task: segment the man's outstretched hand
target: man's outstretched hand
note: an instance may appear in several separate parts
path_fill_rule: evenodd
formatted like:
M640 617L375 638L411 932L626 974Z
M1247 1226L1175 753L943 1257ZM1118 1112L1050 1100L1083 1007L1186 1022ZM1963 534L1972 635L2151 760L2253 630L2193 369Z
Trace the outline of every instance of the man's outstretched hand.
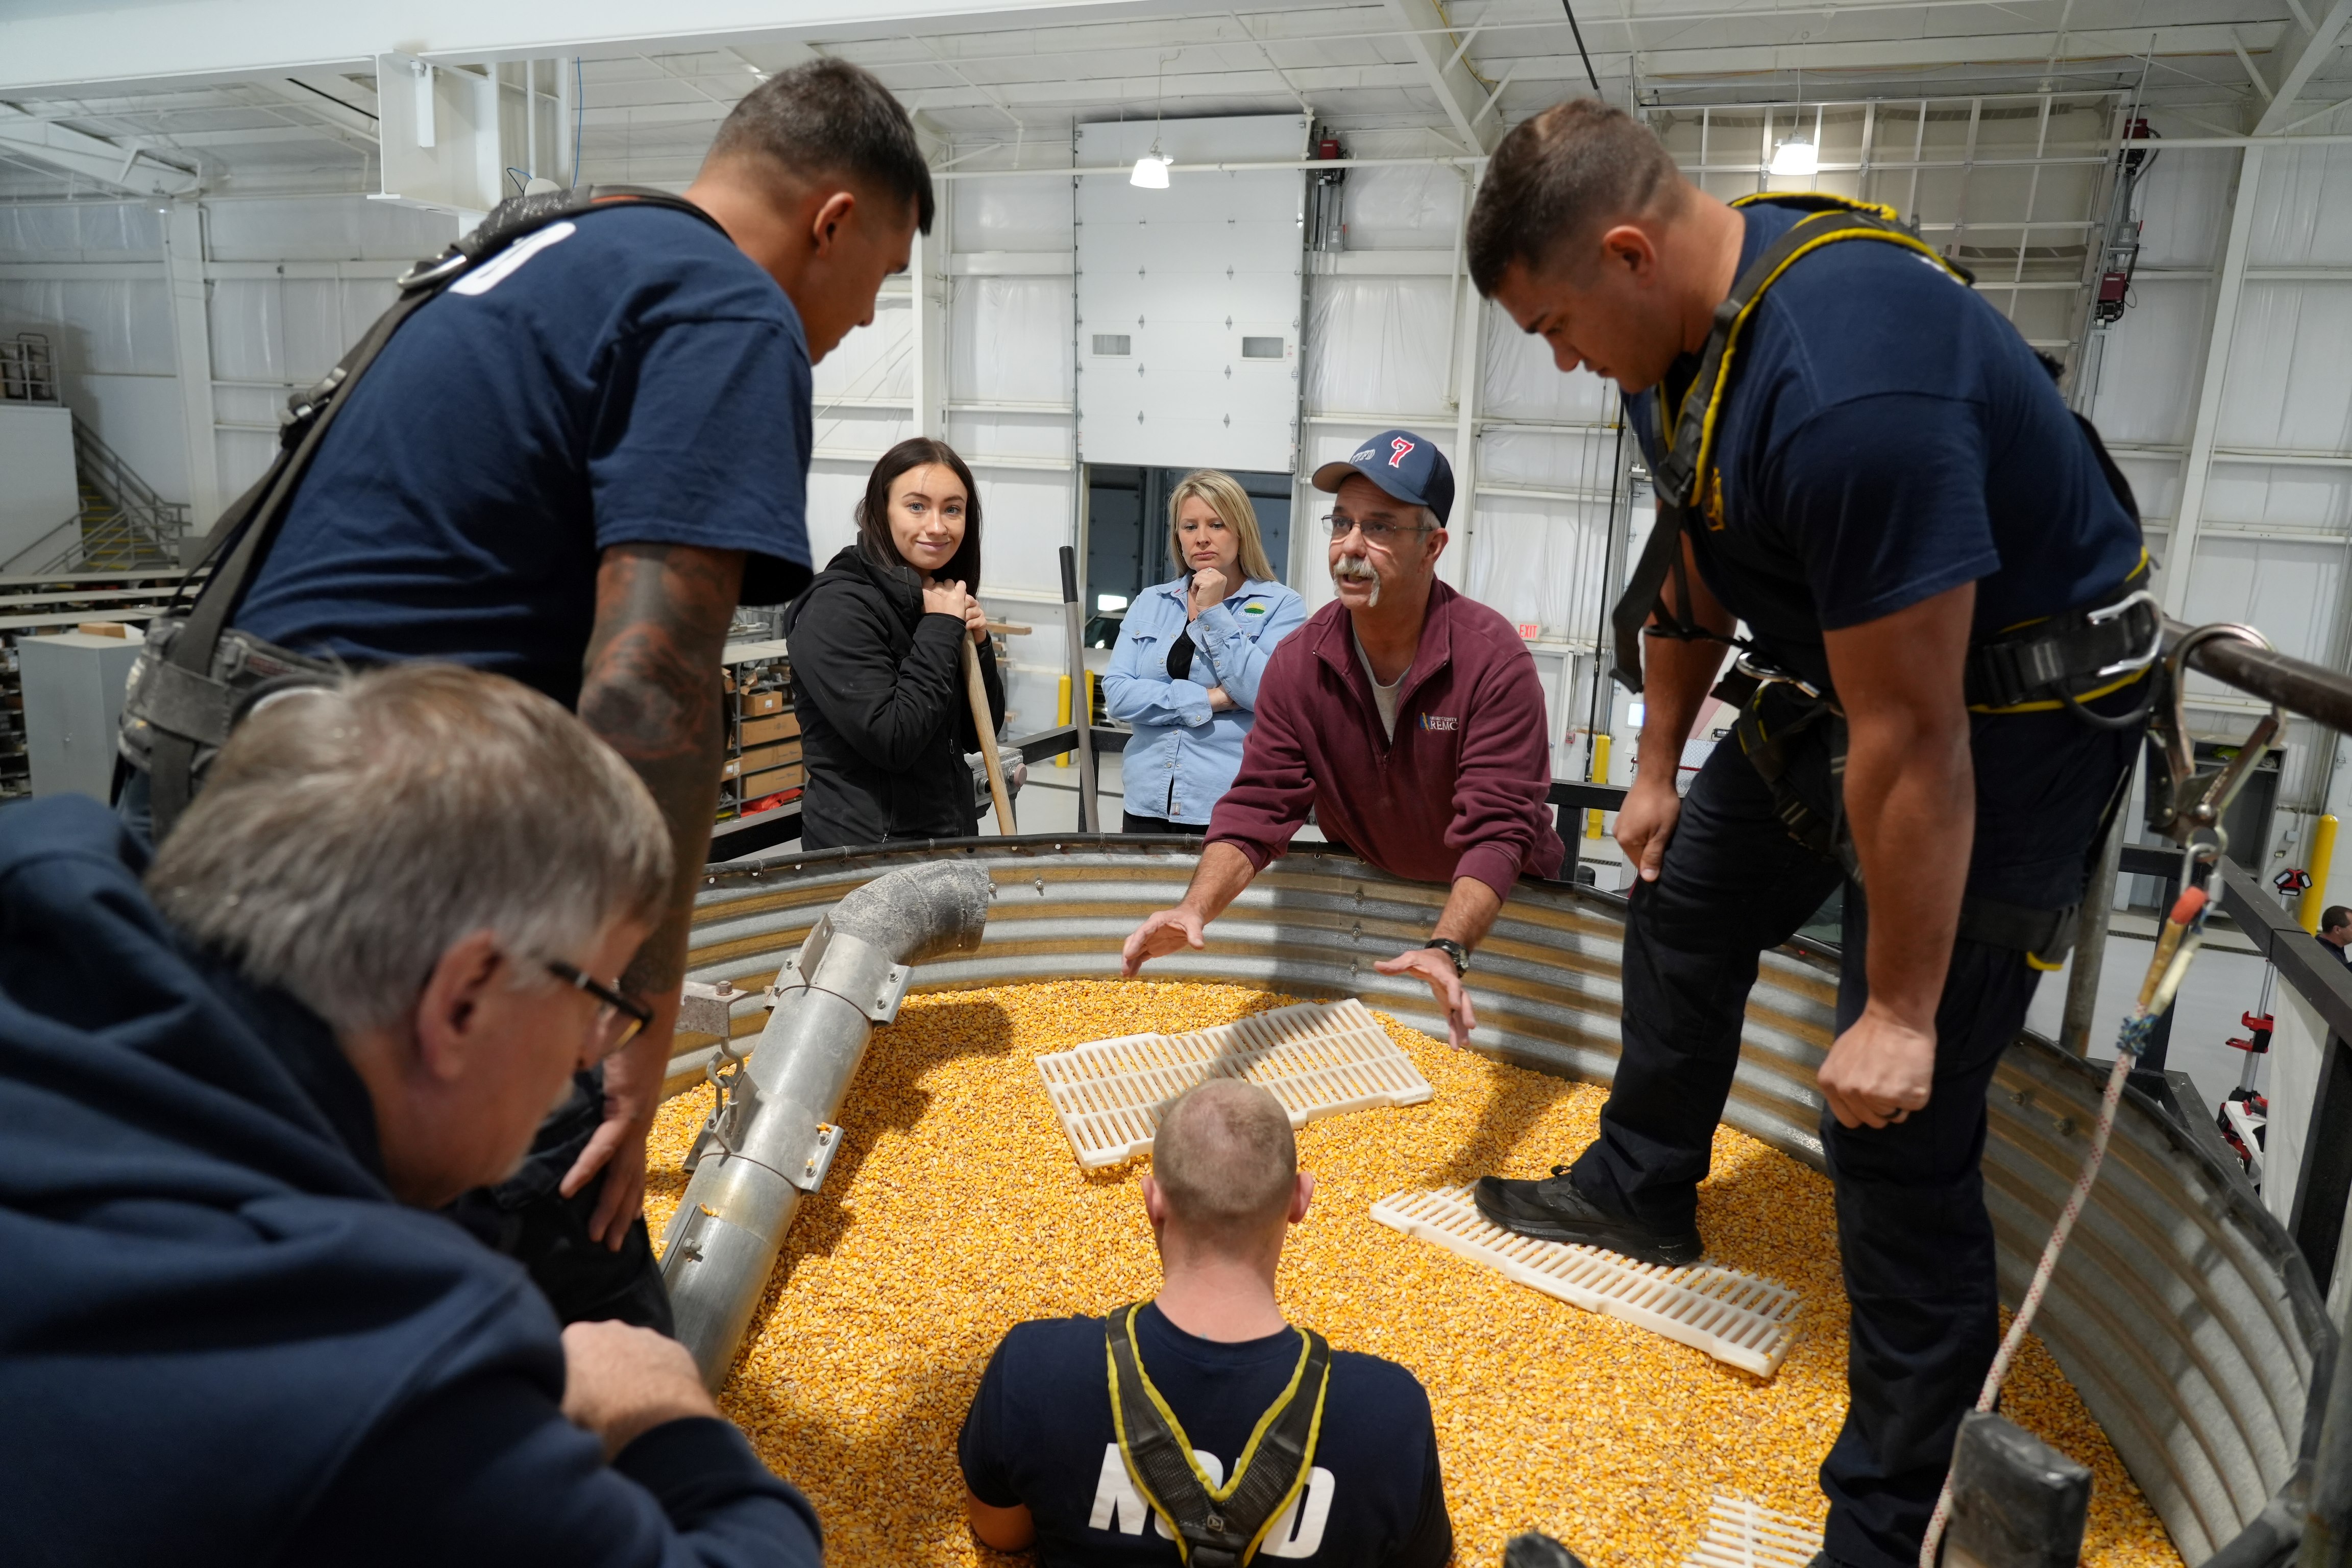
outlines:
M1375 972L1386 974L1413 973L1423 979L1446 1012L1451 1044L1457 1048L1465 1047L1476 1021L1471 999L1451 960L1441 949L1423 948L1408 951L1396 958L1374 963Z
M1122 951L1122 977L1133 978L1146 961L1172 952L1187 945L1197 951L1205 947L1204 921L1198 913L1181 905L1154 913L1127 939Z

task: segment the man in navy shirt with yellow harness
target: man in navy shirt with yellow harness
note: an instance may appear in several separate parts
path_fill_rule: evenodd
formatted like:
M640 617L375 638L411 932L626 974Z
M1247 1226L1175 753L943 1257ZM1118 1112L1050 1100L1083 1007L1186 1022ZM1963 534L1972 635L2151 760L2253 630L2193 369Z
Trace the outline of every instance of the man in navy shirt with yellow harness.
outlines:
M1851 1321L1849 1415L1820 1472L1831 1505L1823 1560L1853 1568L1908 1568L1998 1339L1994 1247L1979 1176L1989 1082L2040 977L2063 960L2089 862L2137 742L2158 622L2130 492L2018 332L1885 210L1819 196L1722 203L1689 185L1649 130L1594 100L1570 100L1518 126L1498 149L1479 194L1467 243L1475 281L1570 371L1581 365L1618 382L1659 492L1659 518L1616 617L1619 677L1645 697L1641 772L1620 813L1617 837L1637 870L1624 947L1622 1057L1595 1143L1546 1181L1483 1180L1480 1209L1508 1229L1677 1265L1702 1256L1696 1193L1737 1066L1741 1020L1761 950L1782 943L1843 879L1848 885L1836 1037L1819 1072ZM1678 800L1673 765L1711 687L1743 704L1741 721ZM1715 687L1741 622L1738 668Z

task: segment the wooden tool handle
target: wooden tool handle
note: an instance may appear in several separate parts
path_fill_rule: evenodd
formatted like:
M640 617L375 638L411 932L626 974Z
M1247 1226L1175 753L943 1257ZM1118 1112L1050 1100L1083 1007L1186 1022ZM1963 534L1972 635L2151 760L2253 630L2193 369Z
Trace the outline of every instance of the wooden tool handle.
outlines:
M988 781L1001 835L1007 837L1016 836L1017 828L1011 803L1005 791L990 707L977 655L977 647L967 631L961 638L966 689L987 773Z

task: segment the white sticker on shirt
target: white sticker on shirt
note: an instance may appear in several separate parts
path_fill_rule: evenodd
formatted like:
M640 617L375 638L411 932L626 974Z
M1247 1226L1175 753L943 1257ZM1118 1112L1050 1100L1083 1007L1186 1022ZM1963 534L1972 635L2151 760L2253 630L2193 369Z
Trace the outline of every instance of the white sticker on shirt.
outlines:
M566 221L552 225L514 243L488 263L468 272L449 287L452 292L468 295L484 295L544 249L575 234L576 225Z
M1319 1549L1328 1526L1335 1486L1333 1475L1318 1466L1311 1468L1307 1484L1268 1531L1258 1554L1273 1558L1301 1559L1314 1555ZM1165 1521L1153 1516L1129 1473L1116 1441L1107 1444L1088 1527L1134 1535L1142 1533L1148 1520L1162 1539L1176 1539ZM1196 1448L1192 1455L1213 1488L1223 1483L1223 1466L1217 1457Z

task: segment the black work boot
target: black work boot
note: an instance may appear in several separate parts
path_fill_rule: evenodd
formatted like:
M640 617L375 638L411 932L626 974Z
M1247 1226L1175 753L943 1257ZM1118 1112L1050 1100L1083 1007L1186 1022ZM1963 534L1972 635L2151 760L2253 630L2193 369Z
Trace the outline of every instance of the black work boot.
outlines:
M1512 1538L1506 1545L1502 1568L1587 1568L1582 1560L1560 1542L1540 1532L1531 1531Z
M1480 1215L1502 1228L1534 1238L1590 1246L1615 1252L1637 1262L1673 1268L1699 1263L1705 1247L1695 1226L1678 1232L1662 1231L1600 1207L1571 1184L1566 1165L1554 1165L1551 1177L1544 1180L1509 1180L1490 1176L1479 1179L1474 1194Z

